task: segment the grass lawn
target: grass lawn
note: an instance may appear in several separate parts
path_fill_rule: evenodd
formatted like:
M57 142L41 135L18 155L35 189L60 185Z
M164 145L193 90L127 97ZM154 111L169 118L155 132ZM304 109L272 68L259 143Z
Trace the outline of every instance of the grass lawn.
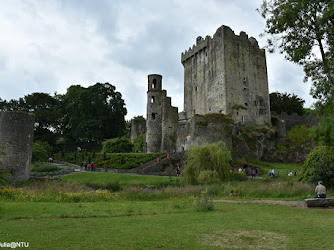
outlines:
M151 249L155 248L172 249L202 249L237 248L274 249L278 248L299 249L331 249L334 243L332 222L334 218L334 210L303 209L278 205L258 204L240 204L214 203L214 211L208 212L194 212L190 198L182 201L140 202L82 203L48 203L16 202L0 202L1 213L0 242L24 241L29 242L31 249L95 249L99 248L114 249Z

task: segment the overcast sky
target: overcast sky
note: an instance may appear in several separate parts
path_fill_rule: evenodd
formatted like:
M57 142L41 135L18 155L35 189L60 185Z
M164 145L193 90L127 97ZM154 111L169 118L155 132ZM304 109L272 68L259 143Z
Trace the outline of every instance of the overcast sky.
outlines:
M56 93L64 94L69 86L78 84L85 87L101 82L108 82L116 87L116 90L122 93L128 111L127 120L137 115L146 115L147 74L163 74L163 87L172 98L172 105L179 107L179 112L183 110L183 67L181 63L181 53L195 43L197 36L213 35L220 25L227 25L237 34L244 31L258 40L260 47L265 47L265 39L259 36L263 31L265 22L256 11L262 0L141 0L0 0L0 98L6 100L17 99L33 92ZM278 53L272 54L267 53L267 60L269 87L270 93L275 91L293 93L306 100L306 107L310 106L314 101L309 94L310 84L304 83L302 68L284 60L284 56Z

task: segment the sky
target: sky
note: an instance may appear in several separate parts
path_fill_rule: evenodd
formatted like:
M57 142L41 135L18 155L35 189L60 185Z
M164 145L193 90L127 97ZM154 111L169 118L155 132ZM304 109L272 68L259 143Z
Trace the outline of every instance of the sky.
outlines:
M0 98L4 100L16 99L35 92L64 94L71 85L91 86L98 82L102 83L109 82L122 94L128 112L126 120L138 115L146 117L147 79L148 74L159 74L163 76L163 88L172 99L172 105L179 108L180 113L183 109L183 67L181 63L181 54L195 43L198 36L213 35L222 24L228 26L239 36L240 30L257 39L260 47L266 46L266 37L259 37L265 27L265 21L256 10L261 4L263 0L94 0L0 0ZM282 54L276 52L272 54L267 53L269 92L294 93L306 101L304 107L310 107L315 100L309 95L311 84L303 82L304 73L302 68L285 60Z

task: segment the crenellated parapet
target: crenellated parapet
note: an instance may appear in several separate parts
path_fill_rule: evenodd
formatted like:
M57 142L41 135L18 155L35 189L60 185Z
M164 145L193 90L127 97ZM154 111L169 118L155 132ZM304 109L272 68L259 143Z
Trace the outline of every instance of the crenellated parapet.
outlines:
M239 36L235 34L233 30L230 27L222 25L222 26L218 28L216 32L213 36L213 38L210 36L208 34L204 40L201 36L197 37L196 42L193 46L181 54L181 62L184 63L185 61L198 53L209 46L210 46L211 43L217 39L221 39L221 37L227 37L225 38L231 37L236 40L240 40L241 41L250 43L254 48L262 51L259 47L257 40L253 37L249 38L246 32L242 31L240 32Z

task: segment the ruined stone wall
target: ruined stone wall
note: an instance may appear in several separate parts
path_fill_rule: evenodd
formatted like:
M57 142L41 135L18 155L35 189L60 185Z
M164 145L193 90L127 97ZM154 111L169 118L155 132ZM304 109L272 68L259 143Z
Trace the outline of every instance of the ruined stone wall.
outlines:
M178 108L172 106L171 103L171 98L167 96L167 92L163 101L163 109L162 130L162 139L161 152L165 152L172 153L177 150L176 149L177 134L178 122Z
M319 120L317 115L309 115L299 116L298 114L294 113L291 115L289 115L285 112L283 112L279 115L278 116L285 121L286 129L286 131L288 131L293 127L297 125L306 125L310 127L315 126L319 123Z
M195 114L222 113L226 114L228 113L232 114L235 121L239 121L244 124L255 125L270 124L270 119L269 96L266 63L265 52L259 48L257 41L253 38L248 38L247 34L242 31L238 37L229 27L221 26L216 32L212 39L209 35L205 39L198 37L195 45L181 55L181 61L184 67L184 109L188 120ZM244 110L232 109L236 105L243 106Z
M134 143L134 141L137 137L142 135L146 133L146 120L142 119L144 120L136 119L132 119L131 124L131 142Z
M34 130L34 124L35 120L33 115L27 113L19 112L0 112L0 141L5 147L5 151L6 155L0 158L0 160L3 164L0 169L5 169L10 171L13 176L13 180L25 180L29 179L30 175L30 171L32 155L32 149Z
M200 146L207 143L215 143L221 140L225 142L227 146L231 151L232 147L232 137L233 121L230 116L218 113L211 113L213 114L200 115L196 115L192 118L190 123L182 124L185 126L180 126L178 132L177 151L181 152L181 151L189 149L190 145Z

